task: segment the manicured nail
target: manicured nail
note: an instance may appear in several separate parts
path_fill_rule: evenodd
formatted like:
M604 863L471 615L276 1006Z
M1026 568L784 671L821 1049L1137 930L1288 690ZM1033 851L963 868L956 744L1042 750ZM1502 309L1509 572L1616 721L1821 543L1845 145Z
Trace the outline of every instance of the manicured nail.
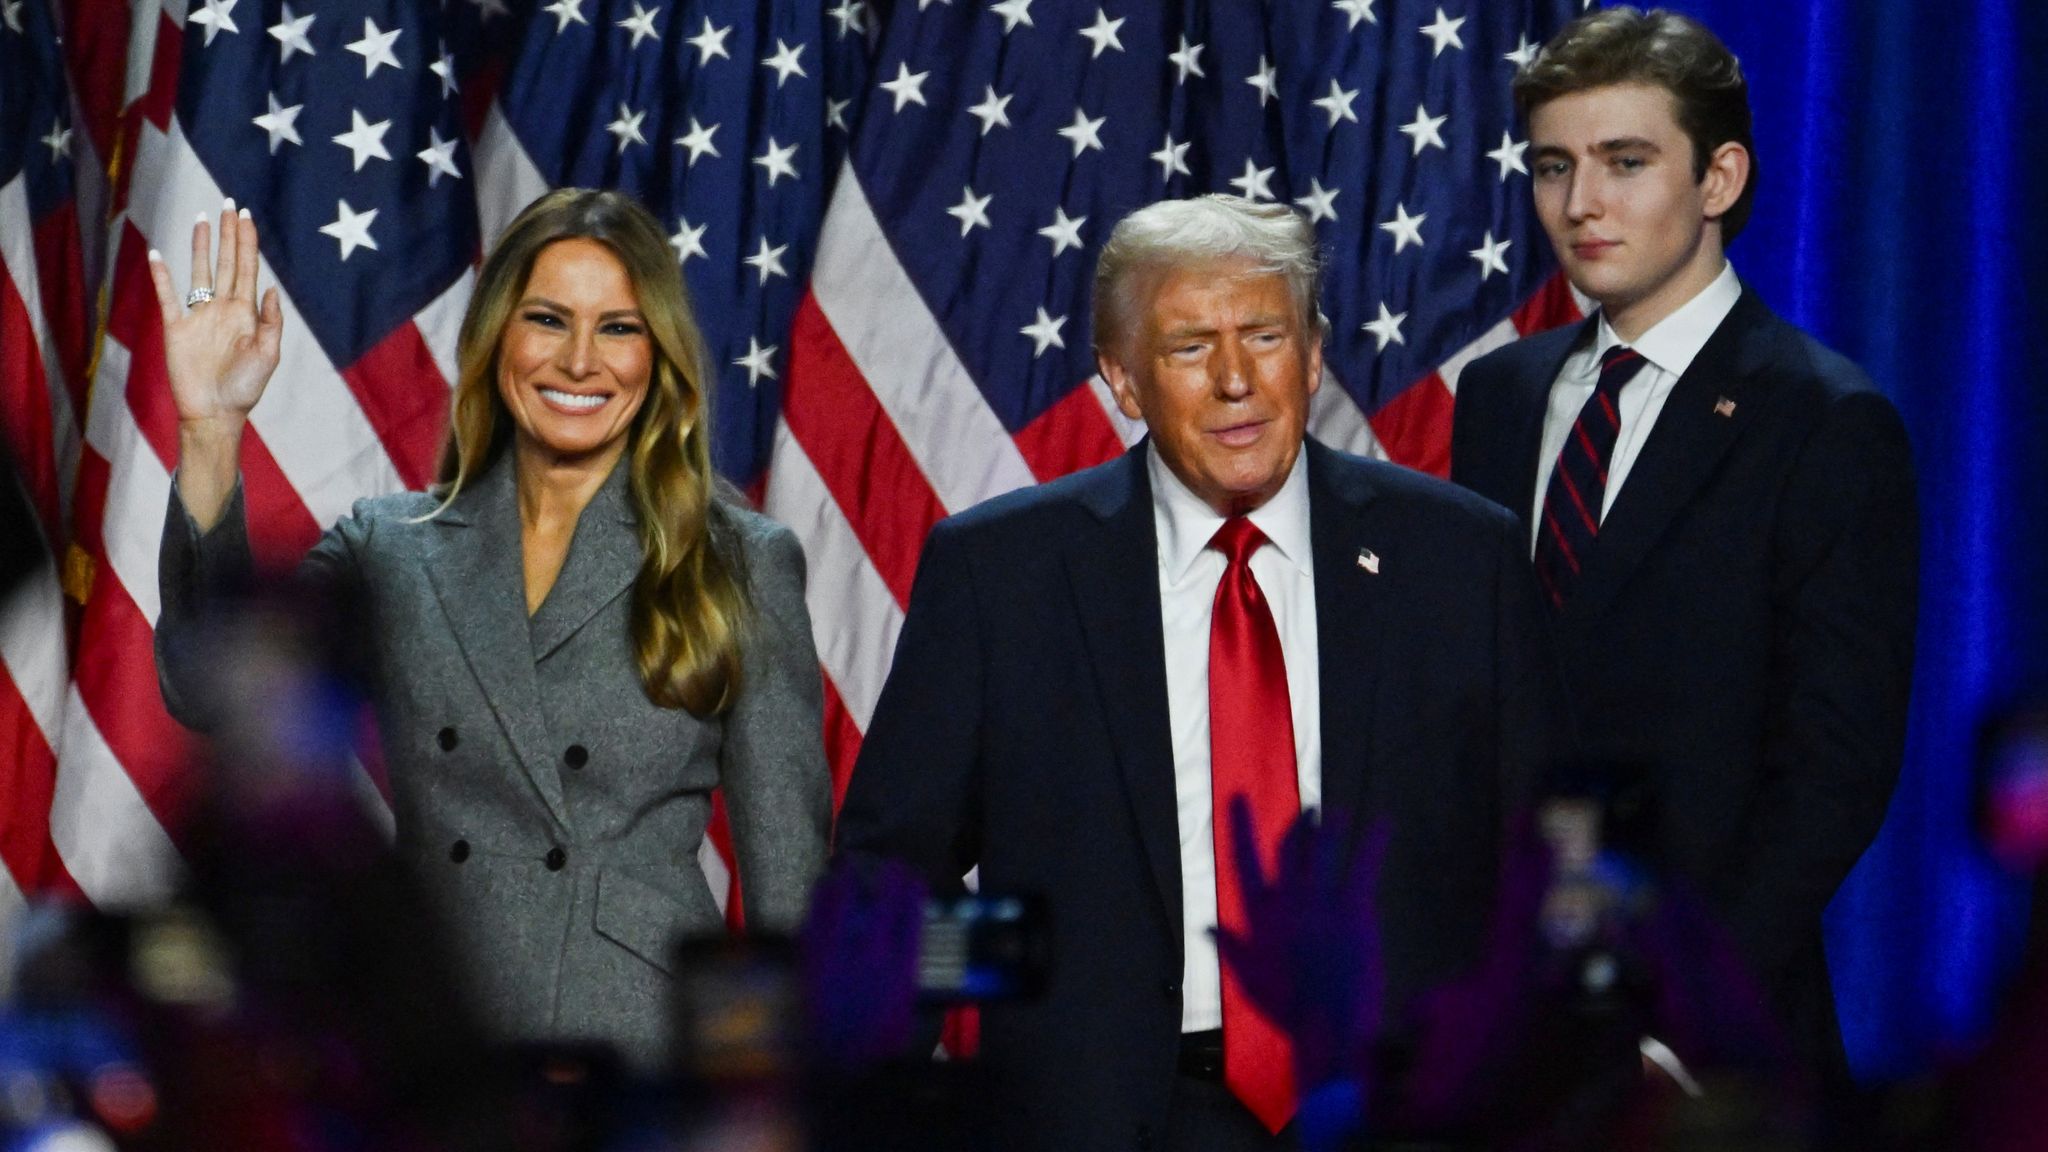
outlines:
M163 258L159 250L153 249L148 250L147 257L150 262L157 263L163 262Z
M232 197L228 197L223 199L223 213L232 214L236 208L235 203Z
M208 213L201 211L197 217L197 224L204 225L210 222L210 217Z
M251 215L249 209L245 207L238 209L238 214L239 218L245 220L249 219Z

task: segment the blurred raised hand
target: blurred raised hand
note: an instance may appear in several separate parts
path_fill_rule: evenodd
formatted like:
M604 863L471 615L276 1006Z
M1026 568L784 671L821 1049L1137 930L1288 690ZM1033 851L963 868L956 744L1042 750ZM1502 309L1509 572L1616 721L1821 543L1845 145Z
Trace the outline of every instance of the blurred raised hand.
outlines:
M193 284L181 294L160 254L152 251L149 265L162 317L167 372L180 425L179 490L187 509L203 530L212 526L233 491L241 432L279 362L284 319L275 285L258 297L259 246L257 229L246 209L238 211L229 200L219 214L217 252L214 243L215 227L202 217L192 229Z
M814 1066L827 1077L851 1078L881 1063L907 1055L915 1044L918 956L928 887L912 869L896 860L841 859L818 881L801 935L803 972Z

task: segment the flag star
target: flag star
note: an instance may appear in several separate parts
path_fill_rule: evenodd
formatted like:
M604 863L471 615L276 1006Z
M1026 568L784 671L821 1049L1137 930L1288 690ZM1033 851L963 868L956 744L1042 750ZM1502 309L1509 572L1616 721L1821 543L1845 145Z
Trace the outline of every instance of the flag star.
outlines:
M275 155L283 141L302 146L303 141L295 126L295 121L303 108L303 104L287 107L281 106L274 94L267 94L268 109L266 113L253 118L253 123L268 134L270 154Z
M960 203L946 210L947 214L961 221L961 234L964 238L976 227L991 228L986 209L992 200L992 195L976 197L971 186L963 186L963 195Z
M1361 22L1377 24L1377 19L1372 7L1374 0L1333 0L1332 7L1338 11L1346 14L1350 18L1346 31L1355 30Z
M852 102L852 98L840 99L833 99L828 97L826 101L826 122L828 126L844 131L850 131L849 126L845 118L845 113Z
M1029 12L1032 0L1003 0L991 6L990 12L1002 17L1005 23L1003 31L1006 35L1012 32L1020 24L1028 27L1035 26Z
M1433 58L1440 56L1447 47L1465 48L1458 31L1465 21L1464 17L1449 19L1440 6L1436 8L1435 19L1431 24L1422 26L1419 30L1434 43Z
M1120 52L1125 51L1117 34L1121 26L1126 21L1124 17L1112 21L1108 19L1105 10L1099 8L1095 24L1078 32L1082 37L1090 40L1093 45L1091 59L1098 58L1104 51L1112 48Z
M443 44L438 60L429 66L429 71L441 78L443 97L453 96L458 90L455 63Z
M629 31L632 37L630 47L636 49L643 39L652 38L659 44L660 37L655 25L655 19L659 10L648 10L635 0L633 15L616 22L616 26Z
M608 123L605 130L618 140L616 154L622 154L630 144L640 144L645 145L646 141L640 127L645 115L645 111L632 111L625 102L620 102L617 115L614 120Z
M1264 55L1260 56L1258 70L1245 81L1259 91L1261 107L1277 96L1277 74Z
M492 18L509 14L509 9L503 0L471 0L479 9L479 22L487 24Z
M454 153L460 142L460 134L444 142L438 135L438 130L430 126L430 146L416 153L416 158L426 164L429 171L428 178L430 188L437 186L439 178L444 174L457 179L461 179L461 173L454 161Z
M709 18L705 16L702 29L698 35L688 38L684 41L693 46L700 53L699 66L706 65L713 56L731 58L724 42L733 30L731 25L721 28L715 27Z
M1036 233L1052 242L1054 259L1070 249L1084 247L1084 242L1079 231L1087 220L1086 216L1069 218L1061 207L1056 206L1054 222L1048 226L1040 229Z
M1396 255L1411 244L1418 247L1425 246L1419 229L1427 217L1427 213L1410 216L1404 204L1397 204L1397 214L1394 219L1380 224L1379 228L1391 234L1394 238Z
M403 29L395 28L388 32L380 31L373 19L365 18L364 37L347 45L347 50L364 57L365 78L374 74L378 67L387 65L399 70L404 70L392 49Z
M968 109L969 114L982 121L982 126L979 134L985 136L996 127L1009 127L1011 123L1007 115L1006 108L1014 94L998 96L991 84L985 87L985 95L982 101Z
M756 338L750 336L748 353L734 360L732 364L745 368L749 375L749 387L757 387L761 378L776 379L776 374L771 361L779 349L776 345L761 346Z
M787 276L787 272L781 262L781 256L787 251L788 245L771 246L764 235L759 242L759 247L755 255L743 259L745 264L755 267L758 271L760 284L765 285L770 278L777 276Z
M1086 118L1084 110L1077 107L1074 120L1068 127L1058 130L1057 134L1070 140L1073 145L1073 154L1076 159L1089 149L1104 150L1099 134L1102 127L1106 122L1106 116L1092 120Z
M1538 46L1530 42L1526 34L1519 35L1517 48L1505 54L1503 58L1515 64L1518 69L1525 67L1533 60L1538 50Z
M22 0L0 0L0 21L11 31L18 33L24 33L24 26L21 19Z
M718 158L721 154L713 144L713 135L720 126L716 124L704 125L693 115L690 122L690 130L684 135L676 138L675 143L689 151L689 159L687 164L690 168L705 154Z
M1510 132L1504 130L1502 144L1485 155L1500 165L1500 179L1504 183L1512 172L1529 173L1522 156L1529 146L1528 141L1518 142L1514 141Z
M895 78L881 83L879 87L890 92L895 100L893 111L900 112L909 102L923 105L927 103L920 87L930 72L910 73L906 63L899 61L899 69Z
M1504 258L1506 250L1511 246L1513 240L1502 240L1496 243L1489 229L1485 234L1480 248L1471 250L1469 254L1482 267L1482 282L1496 271L1506 275L1509 270Z
M280 64L289 60L294 52L302 52L310 56L317 54L306 33L315 19L315 15L295 16L289 3L282 5L280 22L268 27L268 34L280 44Z
M364 119L359 110L351 109L352 125L349 131L337 135L332 138L334 142L350 149L353 154L353 170L360 171L370 158L390 160L391 156L382 142L391 122L387 120L371 124Z
M60 159L70 157L70 144L74 130L57 122L53 122L50 132L39 141L51 150L51 159L53 163Z
M709 225L691 226L687 220L679 217L678 230L670 238L670 245L677 250L679 263L686 264L690 257L707 257L707 251L701 241Z
M1329 117L1329 127L1332 131L1339 120L1348 120L1356 123L1358 119L1352 107L1353 103L1359 95L1359 90L1344 91L1336 79L1332 78L1330 82L1330 90L1328 95L1310 102L1324 110Z
M785 148L780 147L772 135L767 138L766 151L751 162L763 168L771 188L784 176L799 178L793 159L800 145L793 143Z
M1376 319L1364 323L1361 328L1375 337L1377 344L1376 352L1383 352L1391 344L1405 344L1405 339L1401 331L1401 325L1408 316L1407 312L1391 313L1383 300L1378 306L1378 315Z
M1067 319L1064 315L1056 317L1050 316L1044 307L1036 308L1036 317L1033 323L1020 329L1020 333L1032 339L1035 344L1034 359L1042 355L1051 347L1065 348L1061 331Z
M828 11L827 15L839 22L839 37L843 39L852 32L864 30L864 11L866 6L863 0L842 0L838 6Z
M1170 180L1177 173L1181 175L1190 175L1191 173L1185 159L1187 153L1191 146L1191 142L1176 143L1168 131L1161 149L1149 154L1149 158L1160 165L1162 169L1162 180Z
M218 32L238 33L239 29L229 15L239 0L205 0L203 10L189 13L187 22L201 24L206 29L203 44L210 46ZM18 14L9 23L16 31L20 31Z
M557 35L565 31L569 23L588 24L581 11L582 0L554 0L554 2L544 7L543 11L556 17L558 21Z
M1440 129L1449 115L1430 117L1423 105L1419 104L1415 120L1397 129L1402 133L1409 135L1413 143L1413 155L1419 156L1426 147L1446 148Z
M1179 50L1169 55L1168 60L1175 65L1178 71L1178 83L1185 84L1189 76L1206 77L1205 73L1200 66L1199 60L1205 46L1198 44L1190 44L1184 35L1179 38Z
M1341 190L1336 188L1324 189L1319 179L1312 179L1312 191L1307 195L1297 199L1293 202L1309 213L1311 224L1318 223L1325 219L1335 222L1338 218L1333 205Z
M762 67L772 70L776 73L778 90L784 85L791 75L807 77L808 75L800 64L800 56L805 46L801 43L794 46L787 45L785 41L777 37L777 52L762 61Z
M368 248L375 251L379 248L369 230L378 214L377 208L361 213L354 212L346 199L338 201L338 214L336 220L321 227L318 231L337 240L340 247L340 258L345 262L357 248Z
M1245 172L1240 176L1227 182L1232 186L1239 189L1242 196L1249 200L1274 199L1269 185L1275 168L1258 168L1252 158L1248 157L1245 162Z

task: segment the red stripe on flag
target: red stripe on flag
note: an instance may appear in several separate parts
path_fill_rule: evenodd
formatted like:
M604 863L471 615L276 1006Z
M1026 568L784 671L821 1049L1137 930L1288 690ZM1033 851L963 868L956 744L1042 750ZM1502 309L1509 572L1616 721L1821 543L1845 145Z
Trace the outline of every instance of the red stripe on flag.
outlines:
M102 522L111 476L111 467L107 460L88 442L82 449L73 490L73 545L90 556L103 556L105 552ZM80 590L77 595L89 598L90 590Z
M27 307L8 269L0 264L0 430L49 540L59 539L59 493L52 414L45 367Z
M863 734L851 715L830 676L824 675L823 736L827 763L831 773L833 790L833 811L836 815L843 801L862 742Z
M64 49L81 113L81 121L98 157L111 157L115 135L119 130L132 19L127 0L69 0L64 25Z
M1511 316L1511 321L1519 333L1526 336L1574 322L1583 318L1565 275L1559 272L1554 274L1523 302Z
M76 892L76 887L50 839L48 818L55 789L56 760L49 745L4 661L0 661L0 795L8 799L0 809L0 858L24 894L34 895L47 891Z
M125 397L136 424L167 471L175 468L177 457L177 419L165 365L161 315L148 269L146 240L132 223L123 227L113 275L107 332L131 352Z
M319 537L321 530L253 427L245 431L241 444L240 465L252 556L259 570L280 573L292 571Z
M408 489L422 490L432 482L448 416L449 387L414 322L401 323L341 373Z
M744 932L745 924L742 883L731 838L730 823L722 790L714 790L712 794L712 812L706 830L706 837L711 841L731 871L726 910L726 920L729 931L736 935Z
M1044 482L1114 459L1124 448L1091 388L1085 384L1074 389L1014 435L1015 443L1039 482Z
M38 268L42 308L61 377L75 412L84 412L86 366L90 355L91 330L76 203L69 198L45 214L33 227L33 242ZM52 355L52 349L44 349L46 357Z
M102 553L93 557L99 569L91 597L84 609L74 683L92 721L157 820L177 843L182 817L196 779L189 770L196 747L193 737L167 714L158 685L150 625Z
M159 17L148 88L136 102L134 110L161 131L168 133L175 106L181 66L183 32L166 12Z
M1450 436L1455 398L1438 375L1432 373L1404 391L1368 419L1375 436L1394 462L1440 477L1448 477L1450 465Z
M805 295L792 325L788 383L784 399L784 419L836 500L878 572L900 605L906 605L925 534L946 512L907 446L812 296Z

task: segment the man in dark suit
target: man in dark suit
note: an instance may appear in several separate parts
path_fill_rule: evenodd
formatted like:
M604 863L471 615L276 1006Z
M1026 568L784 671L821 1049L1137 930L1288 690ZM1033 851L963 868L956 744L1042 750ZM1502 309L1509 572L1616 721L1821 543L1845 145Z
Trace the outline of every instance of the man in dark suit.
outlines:
M1289 1148L1297 1097L1286 1039L1246 1006L1235 972L1219 967L1211 926L1245 927L1230 804L1245 798L1261 855L1309 807L1384 818L1390 828L1379 892L1390 1022L1410 996L1475 959L1494 886L1500 831L1547 756L1555 700L1523 538L1510 515L1443 482L1305 441L1308 402L1322 375L1315 242L1308 222L1284 207L1215 196L1152 205L1123 220L1104 249L1096 277L1095 330L1100 368L1126 415L1146 421L1149 438L1110 464L987 503L937 525L926 544L890 675L865 739L836 834L840 851L901 857L944 893L976 866L985 891L1043 893L1052 905L1054 956L1049 990L1039 1001L984 1010L981 1055L993 1087L991 1143L1000 1148Z
M1567 275L1599 308L1584 324L1522 340L1470 364L1457 384L1452 479L1520 513L1551 612L1577 734L1588 757L1646 771L1662 862L1721 914L1781 1021L1794 1053L1830 1087L1845 1085L1847 1068L1822 951L1822 910L1879 828L1901 763L1915 624L1918 534L1911 456L1898 414L1856 367L1781 320L1735 277L1723 247L1744 224L1754 191L1750 114L1740 65L1711 32L1684 17L1619 8L1592 13L1565 28L1516 77L1514 95L1528 122L1536 210Z

